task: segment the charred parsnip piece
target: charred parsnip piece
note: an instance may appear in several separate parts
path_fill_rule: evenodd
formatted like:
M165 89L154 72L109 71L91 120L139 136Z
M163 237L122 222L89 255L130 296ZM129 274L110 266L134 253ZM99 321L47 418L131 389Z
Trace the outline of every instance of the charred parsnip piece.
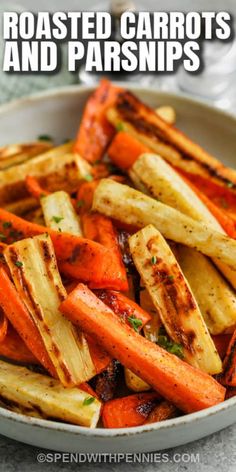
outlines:
M183 352L185 360L192 365L210 374L215 374L221 372L222 368L222 364L215 347L187 281L184 276L169 246L159 232L151 225L133 235L130 239L130 249L137 269L152 299L154 305L157 309L168 334L175 342L183 345Z
M6 407L10 409L27 415L46 419L55 418L62 421L84 426L92 428L96 427L100 414L101 404L97 399L77 387L75 388L64 388L59 381L37 373L34 373L23 367L17 366L0 361L0 393L2 402L6 401Z
M72 204L69 196L67 192L62 191L58 191L51 194L40 199L40 201L42 208L45 221L47 226L55 230L61 231L77 235L82 236L82 233L80 225L79 217L76 213Z
M52 143L48 141L40 141L36 142L15 144L7 145L9 146L0 147L0 171L5 169L13 166L18 165L34 157L47 151L52 148Z
M236 269L236 241L216 231L206 224L198 222L174 209L143 194L142 193L127 186L113 181L109 179L103 179L99 184L95 191L93 203L93 209L118 220L141 228L149 224L153 224L163 235L166 238L194 248L207 255L218 259Z
M42 337L46 348L60 380L64 386L70 386L77 385L92 378L96 373L85 337L79 333L67 319L63 317L59 310L60 303L65 299L67 294L60 277L58 270L54 251L50 236L44 235L32 238L23 240L8 246L4 253L7 262L15 285L23 301L27 307Z
M129 174L136 187L143 192L158 199L164 203L176 209L197 221L201 221L211 225L217 231L226 234L219 223L206 206L191 188L175 170L159 156L154 154L144 154L138 158L130 170ZM236 272L228 266L215 259L215 263L234 288L236 288Z
M179 246L179 252L178 250L180 264L188 280L196 298L208 327L212 334L218 334L229 328L234 326L236 322L236 298L234 293L209 260L199 253L189 248ZM208 223L217 231L225 233L218 222L194 192L185 182L160 156L152 154L144 154L138 159L130 170L129 174L132 179L140 189L142 185L150 195L160 200L164 203L176 209L198 221L202 221ZM213 260L218 266L234 287L236 287L236 271L225 265L217 260Z

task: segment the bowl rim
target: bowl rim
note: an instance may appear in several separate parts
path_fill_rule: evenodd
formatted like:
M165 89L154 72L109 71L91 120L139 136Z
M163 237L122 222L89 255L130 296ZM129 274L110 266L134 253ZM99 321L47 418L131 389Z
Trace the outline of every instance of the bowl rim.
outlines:
M115 438L125 436L134 436L139 434L157 431L197 422L221 413L236 405L236 396L212 407L193 413L184 415L180 417L163 421L135 427L111 429L99 428L92 429L87 427L37 418L27 416L23 414L13 412L0 406L0 417L13 422L28 426L33 426L51 431L56 431L66 433L70 433L96 438ZM41 91L12 101L5 104L0 105L0 115L22 108L29 104L34 104L42 100L49 98L54 98L78 94L82 95L93 91L97 87L82 85L71 85L58 88L53 88L45 91ZM119 83L119 85L126 87L134 91L147 94L166 97L171 100L171 98L175 99L199 106L199 105L210 112L214 112L218 115L231 120L236 124L236 115L230 112L214 107L207 102L183 93L175 93L166 91L158 90L153 87L142 87L137 84L133 84Z

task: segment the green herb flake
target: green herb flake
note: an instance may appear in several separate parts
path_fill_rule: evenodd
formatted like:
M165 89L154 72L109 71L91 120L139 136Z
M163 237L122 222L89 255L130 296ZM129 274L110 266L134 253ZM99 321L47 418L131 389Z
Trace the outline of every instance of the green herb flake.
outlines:
M53 216L52 218L52 222L53 221L58 224L59 223L65 218L63 217L57 216Z
M6 229L11 227L12 225L12 223L8 221L7 221L3 223L3 228L5 228Z
M78 200L76 204L77 207L79 208L83 207L85 203L84 200L80 199L82 200Z
M6 238L6 236L2 233L0 233L0 240L5 240Z
M172 282L174 281L174 275L168 275L168 280Z
M232 188L234 185L234 183L230 181L228 183L227 181L227 186L228 188Z
M38 138L39 141L48 141L52 142L53 140L51 136L44 134L43 135L39 135Z
M24 264L20 261L16 261L15 264L17 267L22 267L23 265Z
M151 264L154 265L157 263L157 257L156 256L152 256L151 260Z
M130 316L126 319L128 319L128 321L133 329L137 332L140 330L138 328L142 326L142 320L139 319L134 316Z
M125 127L124 129L124 124L122 122L118 122L120 123L117 123L116 128L117 131L124 131Z
M83 406L87 406L91 404L95 401L95 398L93 397L86 397L83 402Z
M184 358L183 350L183 346L182 345L171 340L168 336L166 332L164 327L161 327L158 334L157 344L161 347L168 351L170 353L182 359Z
M91 174L87 174L84 178L87 182L89 182L93 181L93 176Z

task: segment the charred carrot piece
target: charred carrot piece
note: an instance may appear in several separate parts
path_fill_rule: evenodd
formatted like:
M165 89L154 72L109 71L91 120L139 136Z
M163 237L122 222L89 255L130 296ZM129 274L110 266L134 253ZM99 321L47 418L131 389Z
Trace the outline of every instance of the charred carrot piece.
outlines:
M156 393L149 392L151 393L136 394L125 397L119 398L106 402L103 408L102 419L104 427L109 428L119 428L139 426L144 424L150 413L160 400L160 396Z
M124 131L119 131L115 136L108 150L108 155L112 162L120 168L124 170L128 170L134 163L141 154L148 152L151 150L132 136Z
M225 356L227 352L227 351L232 335L228 334L218 334L220 335L216 335L212 336L212 338L216 347L217 350L222 360Z
M143 310L140 306L130 299L121 293L111 290L98 290L94 293L96 293L97 297L105 303L113 312L119 316L137 331L141 330L142 328L151 318L150 314Z
M80 154L85 159L90 162L94 162L101 159L114 134L114 128L108 121L106 117L106 112L115 102L119 93L122 89L114 85L107 80L103 79L98 87L90 97L87 102L84 111L74 147L74 151Z
M0 209L0 230L6 237L9 243L31 236L35 236L43 233L47 233L51 236L61 272L70 277L88 282L92 286L113 289L126 290L127 284L126 274L121 274L114 261L112 252L101 244L95 242L84 238L66 233L61 233L46 227L33 223L27 221L3 209Z
M0 355L12 360L23 363L36 364L39 362L36 358L28 348L22 339L11 325L9 324L6 336L0 343Z
M50 192L45 189L43 189L36 178L32 176L27 176L25 180L26 187L28 191L34 198L39 199L50 194Z
M233 386L231 387L236 387L236 329L233 334L229 343L224 361L223 365L224 369L224 373L223 382L226 385Z
M8 328L8 324L9 326L8 320L3 311L1 306L0 311L0 343L3 342L7 334Z
M84 214L82 217L83 234L87 239L92 240L102 245L111 251L110 261L116 268L119 275L117 282L117 290L121 290L125 291L128 290L128 285L126 271L125 267L123 263L120 248L118 242L118 238L117 233L110 219L100 214L95 213L93 214ZM98 281L97 285L93 284L93 287L101 287ZM123 285L120 284L123 280Z
M50 372L52 376L56 377L55 369L51 362L39 332L27 309L21 300L19 295L6 273L1 267L0 269L0 304L6 316L20 336L33 356Z
M83 331L88 333L96 339L112 357L117 359L156 390L164 397L180 409L188 413L200 410L217 404L224 400L226 389L207 374L195 368L143 337L114 314L112 310L100 300L83 284L79 284L76 288L61 305L60 309L74 324L78 324Z
M171 403L167 401L163 401L153 409L145 422L145 424L149 424L151 423L158 422L173 418L177 416L179 412L177 408Z
M90 182L84 182L80 187L77 194L77 208L79 208L80 212L81 213L92 210L91 209L93 200L94 192L99 183L99 180L94 180Z

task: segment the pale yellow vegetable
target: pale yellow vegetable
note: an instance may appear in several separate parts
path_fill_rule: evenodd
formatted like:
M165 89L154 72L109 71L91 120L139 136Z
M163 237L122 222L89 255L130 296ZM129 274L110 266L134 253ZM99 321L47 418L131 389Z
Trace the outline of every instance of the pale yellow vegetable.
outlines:
M156 108L155 112L164 120L168 123L174 125L176 121L176 113L175 109L171 106L165 105L166 106L161 106L157 108Z
M185 360L192 365L210 374L216 374L221 372L222 368L222 364L213 342L196 301L188 283L183 274L170 248L158 230L151 225L149 225L136 233L129 238L130 249L135 265L151 297L153 303L160 315L163 324L167 332L173 341L182 345Z
M80 225L79 217L76 213L69 196L67 192L61 191L51 193L51 194L40 199L41 204L46 225L51 228L59 231L66 232L77 235L82 236L82 231Z
M218 259L236 270L236 241L214 230L210 225L198 222L174 209L145 195L138 191L109 179L103 179L99 184L95 192L93 202L93 210L97 211L118 220L141 228L149 224L153 224L163 235L166 238L194 248L207 255Z
M58 420L92 428L95 428L99 419L101 408L101 404L98 400L79 388L64 388L59 381L37 373L34 373L23 367L17 366L0 361L0 394L2 403L12 410L30 416L48 419L54 418Z
M12 166L18 165L34 157L47 151L52 148L52 143L47 141L38 141L36 142L23 143L17 144L13 144L1 147L0 148L0 170L3 170Z
M127 387L131 390L135 392L142 392L150 390L151 388L148 384L130 370L131 369L125 368L124 372L125 374L125 380Z
M71 322L64 317L59 310L60 303L65 299L67 295L58 270L52 241L48 235L41 235L33 238L25 239L8 246L4 253L5 258L10 269L11 274L16 287L23 301L27 307L38 328L44 342L46 349L57 372L59 378L63 385L68 386L78 385L92 378L96 373L94 365L91 358L88 345L84 336L73 326Z

